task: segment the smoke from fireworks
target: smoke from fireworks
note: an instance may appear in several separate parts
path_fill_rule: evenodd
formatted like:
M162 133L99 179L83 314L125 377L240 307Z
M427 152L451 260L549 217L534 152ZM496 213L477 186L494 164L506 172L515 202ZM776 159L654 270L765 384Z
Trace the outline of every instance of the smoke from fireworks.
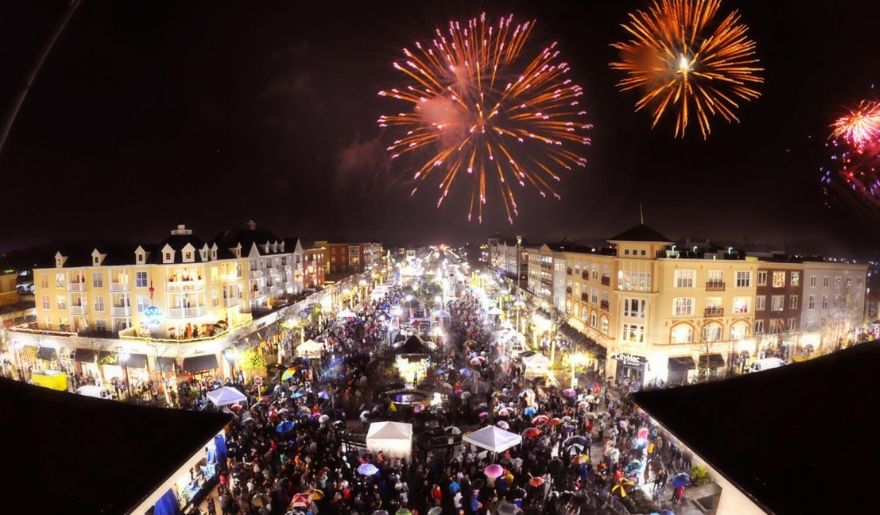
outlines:
M652 112L652 129L667 110L676 110L675 135L683 137L691 116L695 116L705 140L711 131L710 117L720 116L728 122L740 122L734 111L739 107L739 102L758 98L760 94L753 86L763 82L755 53L755 42L747 37L748 28L741 20L737 11L731 12L718 23L714 23L720 7L720 0L655 0L647 12L640 10L629 14L629 22L621 25L632 37L627 41L613 44L621 53L621 61L610 63L611 68L626 72L628 76L617 84L621 91L644 89L644 94L636 103L636 112L648 107Z
M514 185L531 186L542 196L561 198L552 183L560 181L560 171L586 165L586 159L576 147L591 143L585 132L592 126L584 121L586 113L580 105L581 87L568 78L569 65L559 60L559 51L555 42L536 54L529 54L525 44L536 22L530 21L514 24L512 14L490 25L484 14L464 23L451 20L445 32L437 28L430 44L414 43L415 50L403 49L404 58L393 67L405 75L406 84L378 94L407 102L408 110L395 115L383 115L378 120L380 127L398 127L403 134L387 148L393 158L423 150L427 157L412 175L416 182L412 194L429 179L439 175L438 208L459 179L471 182L468 221L476 214L480 223L487 200L487 180L495 180L510 224L518 213Z

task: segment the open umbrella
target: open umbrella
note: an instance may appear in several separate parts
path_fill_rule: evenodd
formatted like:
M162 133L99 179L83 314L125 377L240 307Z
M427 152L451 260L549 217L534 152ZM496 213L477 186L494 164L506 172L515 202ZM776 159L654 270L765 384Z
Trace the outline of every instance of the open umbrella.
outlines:
M508 407L506 407L498 410L497 415L501 417L505 417L510 416L514 413L512 409Z
M318 397L321 399L328 400L330 399L330 395L329 392L324 391L320 391L322 392L319 392Z
M643 427L639 429L637 434L637 438L642 439L647 439L649 434L649 432L648 428L644 427Z
M498 464L492 464L487 466L484 470L484 474L489 478L496 478L501 476L505 472L502 466Z
M371 476L376 474L380 470L376 466L371 463L364 463L357 468L358 473L365 476Z
M638 460L635 460L626 465L624 472L631 475L636 473L640 470L642 466L642 462Z
M290 396L290 398L294 399L304 397L305 395L305 393L300 391L295 391L297 392L293 392Z
M584 463L588 463L590 460L589 455L585 454L577 454L579 455L575 455L572 459L572 464L579 465Z
M545 482L543 478L544 477L538 476L534 477L531 477L528 482L530 486L537 487L543 486Z
M563 446L568 447L572 445L579 444L582 446L585 446L587 441L585 437L580 435L576 435L570 437L563 441Z
M395 515L412 515L412 513L409 509L405 508L399 508L395 513Z
M311 501L310 495L307 493L298 493L293 496L291 503L291 507L296 508L307 508Z
M566 388L562 392L564 396L569 397L575 397L577 393L574 389L570 388Z
M532 418L532 423L536 425L540 425L547 424L549 421L549 417L545 415L539 415Z
M503 421L500 421L496 422L496 426L500 428L505 430L509 430L509 424L505 421L501 420Z
M538 428L534 427L530 427L523 431L522 436L528 438L535 438L538 436L540 436L541 432Z
M455 426L448 426L444 428L444 431L453 435L458 435L462 434L462 433L461 429Z
M323 414L318 418L319 423L323 424L329 421L330 419L329 415L325 414Z
M673 476L672 481L672 486L675 488L680 488L687 487L690 483L690 477L688 473L682 472Z
M487 418L489 415L489 413L485 411L479 413L479 418L484 419L482 418Z
M294 422L290 421L283 421L276 426L276 432L280 433L284 433L293 429L294 425Z
M533 407L529 406L531 407L526 407L523 411L524 416L530 417L537 413L537 409Z
M559 417L554 417L548 421L549 426L554 426L554 427L559 425L562 424L562 419L558 418Z
M294 376L294 375L297 371L298 370L294 367L290 367L283 372L281 378L282 381L286 381Z

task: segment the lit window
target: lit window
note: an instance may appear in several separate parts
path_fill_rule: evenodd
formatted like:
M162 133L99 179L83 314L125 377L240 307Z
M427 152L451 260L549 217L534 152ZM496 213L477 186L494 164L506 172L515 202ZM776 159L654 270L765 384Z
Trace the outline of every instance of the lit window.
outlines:
M785 295L773 295L771 298L771 311L777 312L785 309Z
M772 288L780 288L785 287L785 278L786 274L782 271L774 271L772 278Z
M694 283L696 272L695 270L676 270L674 273L675 288L692 288L694 285Z
M674 316L692 316L694 311L694 298L674 298Z
M751 287L751 271L736 271L736 287Z
M692 339L692 329L690 325L682 324L676 326L672 329L671 336L671 343L690 343Z
M762 295L760 295L756 297L756 311L764 311L766 308L766 296Z
M792 287L796 287L799 286L800 273L796 271L791 271L790 283Z
M758 271L757 278L757 285L760 286L766 286L767 284L767 271Z
M709 324L704 327L703 332L703 340L706 342L715 342L721 340L722 328L720 324Z

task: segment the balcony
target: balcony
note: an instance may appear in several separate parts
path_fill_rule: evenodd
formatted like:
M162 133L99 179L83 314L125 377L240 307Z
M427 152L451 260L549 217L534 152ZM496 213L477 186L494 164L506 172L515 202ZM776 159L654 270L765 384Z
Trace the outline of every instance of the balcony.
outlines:
M68 284L68 288L67 288L69 292L81 292L85 291L85 283L83 282L71 282L69 283Z
M720 317L724 315L724 311L723 307L714 306L708 307L704 309L704 317L708 318L711 317Z
M605 300L601 300L603 301L600 301L600 309L604 311L609 311L609 301Z
M111 315L114 317L127 317L131 316L131 310L130 306L111 306Z
M610 286L610 276L604 275L601 278L601 284L605 286Z
M205 306L196 306L198 307L181 308L179 307L169 308L168 313L168 319L179 319L196 318L205 315L207 311Z
M124 292L129 290L129 286L127 282L110 282L110 292Z
M722 281L708 281L705 286L706 291L725 291L725 283Z
M585 302L589 302L589 295L586 293L581 293L581 301Z
M205 287L205 281L200 279L199 280L189 281L169 281L167 287L167 291L176 293L185 292L190 292L203 291Z
M81 304L82 305L71 305L70 308L70 314L73 315L77 315L81 316L86 314L86 306Z
M223 299L223 302L225 307L234 307L239 305L239 299L236 297L227 297Z
M571 268L567 268L566 270L566 274L568 275L572 275L572 270Z
M265 299L267 295L265 292L261 291L252 291L249 296L250 300L255 301L261 301Z
M249 270L250 277L253 278L261 278L264 276L264 272L262 270L256 269L258 270Z

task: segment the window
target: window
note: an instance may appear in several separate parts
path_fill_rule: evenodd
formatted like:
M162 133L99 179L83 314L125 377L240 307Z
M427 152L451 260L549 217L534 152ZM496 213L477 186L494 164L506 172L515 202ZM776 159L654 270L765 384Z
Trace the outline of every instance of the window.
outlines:
M786 275L784 271L774 271L772 277L772 288L781 288L785 287L785 277Z
M95 325L98 332L105 332L106 330L106 321L102 319L97 319L99 320L95 320Z
M799 286L800 273L796 271L792 271L790 275L790 284L793 288Z
M48 278L47 274L41 274L40 278L40 282L41 288L48 288Z
M624 315L628 317L645 318L646 314L646 300L642 299L628 298L624 298Z
M590 314L590 326L594 328L597 326L598 319L597 314L594 312Z
M56 287L61 288L65 287L66 285L66 278L64 273L57 273L56 276L55 281Z
M694 298L673 298L674 312L674 316L692 316L694 312Z
M42 299L42 308L46 310L51 309L50 299L49 296L43 296Z
M102 288L103 286L103 280L102 273L100 272L95 272L92 274L93 278L93 287L96 288Z
M769 334L777 334L785 332L787 327L786 320L782 319L771 319L769 323Z
M711 286L719 286L723 285L723 271L719 270L710 270L708 273L707 284Z
M600 321L601 325L601 332L607 335L609 327L609 323L608 318L603 316Z
M851 278L847 278L846 281L846 286L847 288L851 288L852 286L852 280Z
M766 286L767 284L767 271L758 271L757 276L757 285L760 286Z
M596 288L592 288L591 291L591 303L594 304L598 304L598 291Z
M751 271L745 270L747 271L736 271L736 287L751 287Z
M785 309L785 295L773 295L771 298L771 311L777 312Z
M136 298L136 304L138 312L142 313L149 304L149 300L147 296L138 295Z
M696 270L676 270L674 273L674 280L676 288L690 288L694 287L694 282L696 274Z
M731 340L740 340L744 339L748 337L748 324L744 323L738 323L731 327Z
M829 282L829 276L824 276L823 279L823 285L824 287L828 287L830 283Z
M815 287L816 285L816 278L815 276L811 276L810 279L810 285L811 287Z
M185 254L185 259L189 261L191 261L193 258L193 253L189 251L188 250Z
M856 280L857 285L862 285L863 279L860 277L859 276Z
M827 309L828 307L828 297L825 295L823 295L822 298L822 309Z
M646 253L646 249L645 251L644 249L640 251L640 255L642 256L646 256L647 255Z
M692 329L690 325L685 324L681 324L676 326L672 329L671 336L671 343L690 343L692 340Z
M788 331L792 332L797 331L797 319L795 318L790 318L788 321Z
M103 297L97 296L99 297L95 297L94 304L94 308L96 312L103 312L104 310L104 306Z
M138 252L136 255L136 263L139 264L143 264L145 260L145 256L144 253Z
M148 286L148 280L146 271L138 271L135 273L136 283L136 287L140 288L144 288Z
M789 298L789 309L793 310L798 309L799 298L798 295L791 295Z
M808 309L812 310L815 309L815 299L814 295L809 295L808 300Z
M759 320L755 320L754 333L757 334L763 334L765 330L764 324L764 320L760 319Z
M211 295L211 303L212 307L216 307L219 306L219 295L217 291L216 290L212 290Z
M636 343L644 343L645 329L643 325L623 324L622 339L625 341Z
M766 296L760 295L756 297L756 311L764 311L766 308Z
M67 308L66 301L66 296L62 295L58 295L56 300L57 304L57 308L60 310L66 309Z
M750 305L751 297L735 297L733 300L733 312L737 314L746 314L750 312Z
M835 286L839 288L841 285L841 278L840 276L836 276L835 279Z
M117 331L121 331L127 329L129 326L129 320L127 319L116 319L114 320L115 330Z
M620 270L622 271L618 271L618 286L621 291L650 291L651 285L651 276L650 272L629 272ZM594 275L594 279L598 277L598 274Z
M630 254L630 250L629 249L625 249L624 252L624 254L628 256Z
M722 328L720 324L716 324L712 323L705 326L703 330L703 341L708 342L713 342L721 340Z

